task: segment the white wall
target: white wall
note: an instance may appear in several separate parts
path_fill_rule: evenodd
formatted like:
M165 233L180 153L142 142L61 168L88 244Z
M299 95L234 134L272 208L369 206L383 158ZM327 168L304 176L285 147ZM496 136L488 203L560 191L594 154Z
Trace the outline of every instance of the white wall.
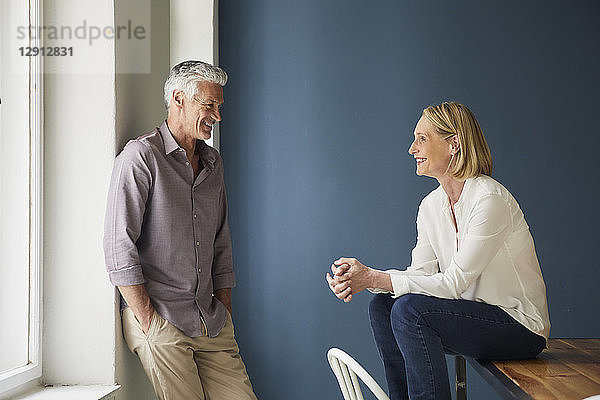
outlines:
M119 41L98 40L89 48L80 43L73 44L80 57L47 57L45 83L45 158L44 283L43 382L47 384L122 384L122 389L116 394L119 400L150 399L154 396L137 358L130 353L122 337L120 319L115 302L115 289L108 283L102 250L103 223L107 191L114 157L127 140L153 129L166 117L162 96L162 86L172 63L173 47L182 56L214 61L215 1L172 0L170 4L162 0L147 0L151 7L151 46L150 69L138 74L124 55L125 48ZM44 25L80 25L83 20L102 26L111 25L131 11L126 2L113 0L44 0ZM170 32L173 23L186 29Z
M218 65L218 0L170 0L170 15L171 19L170 32L171 41L170 56L170 62L171 66L188 59L195 59ZM212 137L205 142L219 150L219 123L214 126Z
M53 72L45 75L45 106L44 224L43 381L48 384L111 384L115 381L114 366L115 352L114 291L107 281L102 252L103 219L106 195L114 154L115 133L114 58L114 42L108 41L97 41L90 50L83 43L71 42L75 52L86 50L86 57L46 57L46 71ZM88 23L113 24L113 0L44 0L44 25L78 25L85 19ZM87 74L86 67L92 68L95 72ZM65 41L56 45L66 45Z
M216 40L218 31L217 19L218 2L215 0L170 0L170 13L171 19L170 34L171 38L170 59L171 65L187 59L198 59L209 63L213 63L217 62Z

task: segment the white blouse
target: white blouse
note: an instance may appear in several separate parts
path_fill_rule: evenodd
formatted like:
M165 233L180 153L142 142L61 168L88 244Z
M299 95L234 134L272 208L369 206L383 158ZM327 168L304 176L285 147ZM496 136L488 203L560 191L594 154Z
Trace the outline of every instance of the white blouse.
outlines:
M441 186L434 190L422 200L417 217L417 243L412 252L412 263L405 271L389 270L393 289L393 297L398 297L408 293L421 294L443 298L472 300L498 306L533 332L548 338L550 327L545 286L535 250L533 239L519 205L507 189L490 177L484 175L466 180L460 197L454 208L458 229L456 233L448 198ZM381 289L371 291L381 293Z

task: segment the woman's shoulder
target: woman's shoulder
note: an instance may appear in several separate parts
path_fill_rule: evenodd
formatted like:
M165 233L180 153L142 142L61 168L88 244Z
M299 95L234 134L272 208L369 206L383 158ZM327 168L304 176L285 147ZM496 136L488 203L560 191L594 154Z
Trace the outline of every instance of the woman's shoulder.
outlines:
M472 178L470 180L469 197L474 201L491 196L498 197L509 203L517 202L506 187L492 177L485 175L480 175L480 176Z
M480 175L471 179L474 188L476 192L483 195L490 194L501 194L506 190L503 185L490 176L484 175Z

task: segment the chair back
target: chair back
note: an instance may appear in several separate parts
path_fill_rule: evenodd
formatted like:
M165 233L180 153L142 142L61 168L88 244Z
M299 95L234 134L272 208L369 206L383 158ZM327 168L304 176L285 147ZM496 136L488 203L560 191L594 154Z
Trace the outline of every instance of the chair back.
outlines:
M345 352L338 348L330 348L327 354L327 357L332 370L336 377L345 400L364 400L357 377L361 379L367 387L368 387L378 400L390 400L386 393L360 364Z

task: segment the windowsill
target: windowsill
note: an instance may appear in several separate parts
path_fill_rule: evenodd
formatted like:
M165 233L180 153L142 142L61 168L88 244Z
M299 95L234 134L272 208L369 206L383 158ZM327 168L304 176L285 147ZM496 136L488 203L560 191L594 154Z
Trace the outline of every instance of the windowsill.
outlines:
M83 385L78 385L74 386L59 386L37 387L13 398L15 400L89 400L112 399L114 398L114 394L120 387L120 385L109 386L107 385L91 385L87 386Z

